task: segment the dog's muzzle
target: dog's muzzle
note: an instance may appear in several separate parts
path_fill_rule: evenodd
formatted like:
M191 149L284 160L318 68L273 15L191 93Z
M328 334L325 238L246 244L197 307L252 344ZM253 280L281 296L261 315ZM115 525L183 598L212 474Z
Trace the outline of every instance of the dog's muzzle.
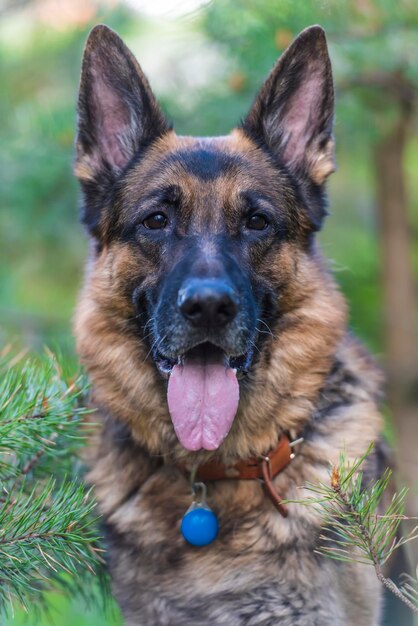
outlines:
M159 370L168 380L167 403L177 437L184 448L193 451L201 449L214 450L218 448L229 432L238 409L239 399L239 389L238 376L245 373L252 358L250 347L253 343L251 328L255 323L244 304L245 300L226 275L197 277L188 275L184 278L177 290L173 291L173 283L168 283L161 293L155 314L155 336L164 338L155 342L153 353L154 360Z

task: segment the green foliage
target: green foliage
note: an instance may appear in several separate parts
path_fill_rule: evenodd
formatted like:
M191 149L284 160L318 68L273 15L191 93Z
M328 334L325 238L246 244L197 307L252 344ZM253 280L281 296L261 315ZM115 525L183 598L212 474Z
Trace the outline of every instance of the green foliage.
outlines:
M87 569L93 575L98 558L94 544L97 538L92 528L92 520L90 516L94 505L78 482L67 481L58 486L55 480L51 479L42 485L37 484L29 492L27 482L22 485L20 490L14 489L4 497L0 511L0 559L2 575L2 583L0 587L0 605L3 611L9 608L7 603L19 601L27 611L44 591L52 587L62 587L67 591L85 593L85 576L80 573ZM69 574L67 578L62 577L64 573Z
M401 522L406 519L404 514L407 489L403 488L400 492L394 494L385 508L384 502L388 499L392 474L391 469L386 469L380 478L366 484L362 467L374 448L372 443L363 456L352 463L348 463L345 452L341 452L338 466L331 466L330 483L309 484L305 487L313 495L299 504L321 506L325 514L324 526L328 529L320 538L321 544L317 549L318 553L339 561L354 562L372 565L379 580L413 611L418 613L418 580L406 575L404 584L399 587L384 575L382 568L395 551L407 543L418 538L418 525L406 536L401 535Z
M329 0L319 3L315 0L300 2L281 0L280 4L265 0L238 0L232 3L227 0L217 0L209 5L204 22L208 35L222 47L224 54L233 62L233 72L241 77L241 81L236 82L236 106L243 115L246 110L248 101L260 84L260 80L271 68L274 61L300 30L314 23L320 23L326 31L337 85L338 105L336 132L348 142L376 140L387 128L399 95L399 83L410 85L411 94L418 85L418 4L403 0L395 3L388 0ZM220 121L224 116L224 109L218 112ZM236 120L226 119L228 126Z
M86 411L79 402L87 390L83 378L64 376L58 360L50 353L44 358L9 364L3 353L0 402L0 614L8 613L16 602L28 610L42 602L45 592L53 588L59 588L67 593L94 596L94 574L101 575L101 561L93 499L75 476L79 469L73 455L83 442L80 425Z
M3 377L0 383L0 395L1 399L0 414L0 479L6 482L30 471L32 460L40 451L43 455L37 458L32 470L37 476L52 473L56 476L70 473L75 470L71 455L81 444L83 440L78 427L86 409L78 405L78 400L86 393L86 383L80 375L70 382L62 378L63 374L59 362L51 354L44 360L26 360L21 367L19 363L7 369L7 359L3 365ZM56 464L57 457L61 462Z
M1 189L0 232L0 297L1 317L0 340L10 338L40 350L45 342L56 341L61 346L68 343L69 321L74 306L75 294L82 279L82 261L87 253L86 239L78 220L79 198L77 184L72 172L74 133L76 121L76 98L82 52L89 26L58 31L38 23L30 12L21 15L16 6L16 15L11 11L3 17L0 26L0 79L2 86L0 97L0 185ZM112 27L126 29L127 16L124 10L113 11L110 21Z
M367 485L364 484L364 477L361 467L372 451L372 444L365 454L358 460L351 464L347 464L345 452L341 452L339 466L332 468L330 485L308 485L307 489L317 496L312 502L321 503L326 511L327 522L332 528L332 536L321 536L324 544L318 551L334 559L351 561L355 559L369 564L375 558L381 566L388 560L395 550L411 539L415 539L416 528L411 536L406 538L398 538L399 527L404 517L404 505L407 491L404 487L399 493L395 493L385 511L382 511L382 500L386 495L391 480L392 472L388 467L381 477ZM367 535L363 533L367 528Z

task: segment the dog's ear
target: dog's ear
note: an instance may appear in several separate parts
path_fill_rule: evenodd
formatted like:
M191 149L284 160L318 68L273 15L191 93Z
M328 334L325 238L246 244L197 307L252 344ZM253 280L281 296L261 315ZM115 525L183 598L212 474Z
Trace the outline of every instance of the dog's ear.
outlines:
M302 31L280 58L274 67L258 94L248 115L243 124L243 130L258 142L264 144L291 172L303 177L307 177L316 185L322 185L327 177L335 169L332 130L334 107L334 95L332 73L324 31L320 26L313 26Z
M113 183L140 148L147 145L168 130L167 123L144 75L136 59L116 33L104 25L98 25L90 32L84 51L78 102L78 131L76 141L76 153L75 172L86 192L90 191L92 196L109 188L109 184ZM84 221L93 228L99 217L89 204L85 209Z

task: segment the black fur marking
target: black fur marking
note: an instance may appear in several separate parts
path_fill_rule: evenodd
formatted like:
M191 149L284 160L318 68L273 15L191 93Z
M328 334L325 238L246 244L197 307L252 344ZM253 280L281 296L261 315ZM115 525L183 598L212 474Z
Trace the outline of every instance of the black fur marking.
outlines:
M329 415L335 414L336 410L352 404L356 401L358 394L358 389L362 387L360 379L356 376L354 372L347 370L346 366L336 357L319 399L314 416L315 420L325 418Z
M201 148L199 149L181 150L169 155L161 164L161 168L165 168L171 164L179 163L186 173L196 177L203 181L211 181L228 174L236 168L245 166L245 160L238 155L234 155L228 154L216 149L212 150Z

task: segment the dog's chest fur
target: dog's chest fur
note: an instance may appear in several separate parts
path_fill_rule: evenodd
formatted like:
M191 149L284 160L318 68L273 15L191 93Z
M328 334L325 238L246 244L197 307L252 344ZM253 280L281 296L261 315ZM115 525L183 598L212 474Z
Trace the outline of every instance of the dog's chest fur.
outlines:
M324 523L323 513L313 505L289 503L289 518L282 518L256 481L226 481L209 484L208 501L220 520L220 535L214 543L204 548L195 548L186 544L180 533L180 521L190 503L190 487L187 477L169 462L150 457L131 437L128 430L107 417L102 431L92 449L95 454L90 478L94 484L104 519L114 591L128 624L186 625L227 624L233 626L272 624L307 626L348 625L374 626L378 623L379 603L378 584L372 567L334 562L318 554ZM362 357L352 345L342 350L319 398L310 425L304 432L305 440L292 464L274 480L278 492L289 500L302 500L309 496L303 485L328 480L329 464L338 461L339 450L345 445L352 459L365 453L366 442L377 439L380 422L374 406L374 372L362 383L353 373L353 365L358 371ZM377 452L368 462L367 470L371 476L379 474Z

